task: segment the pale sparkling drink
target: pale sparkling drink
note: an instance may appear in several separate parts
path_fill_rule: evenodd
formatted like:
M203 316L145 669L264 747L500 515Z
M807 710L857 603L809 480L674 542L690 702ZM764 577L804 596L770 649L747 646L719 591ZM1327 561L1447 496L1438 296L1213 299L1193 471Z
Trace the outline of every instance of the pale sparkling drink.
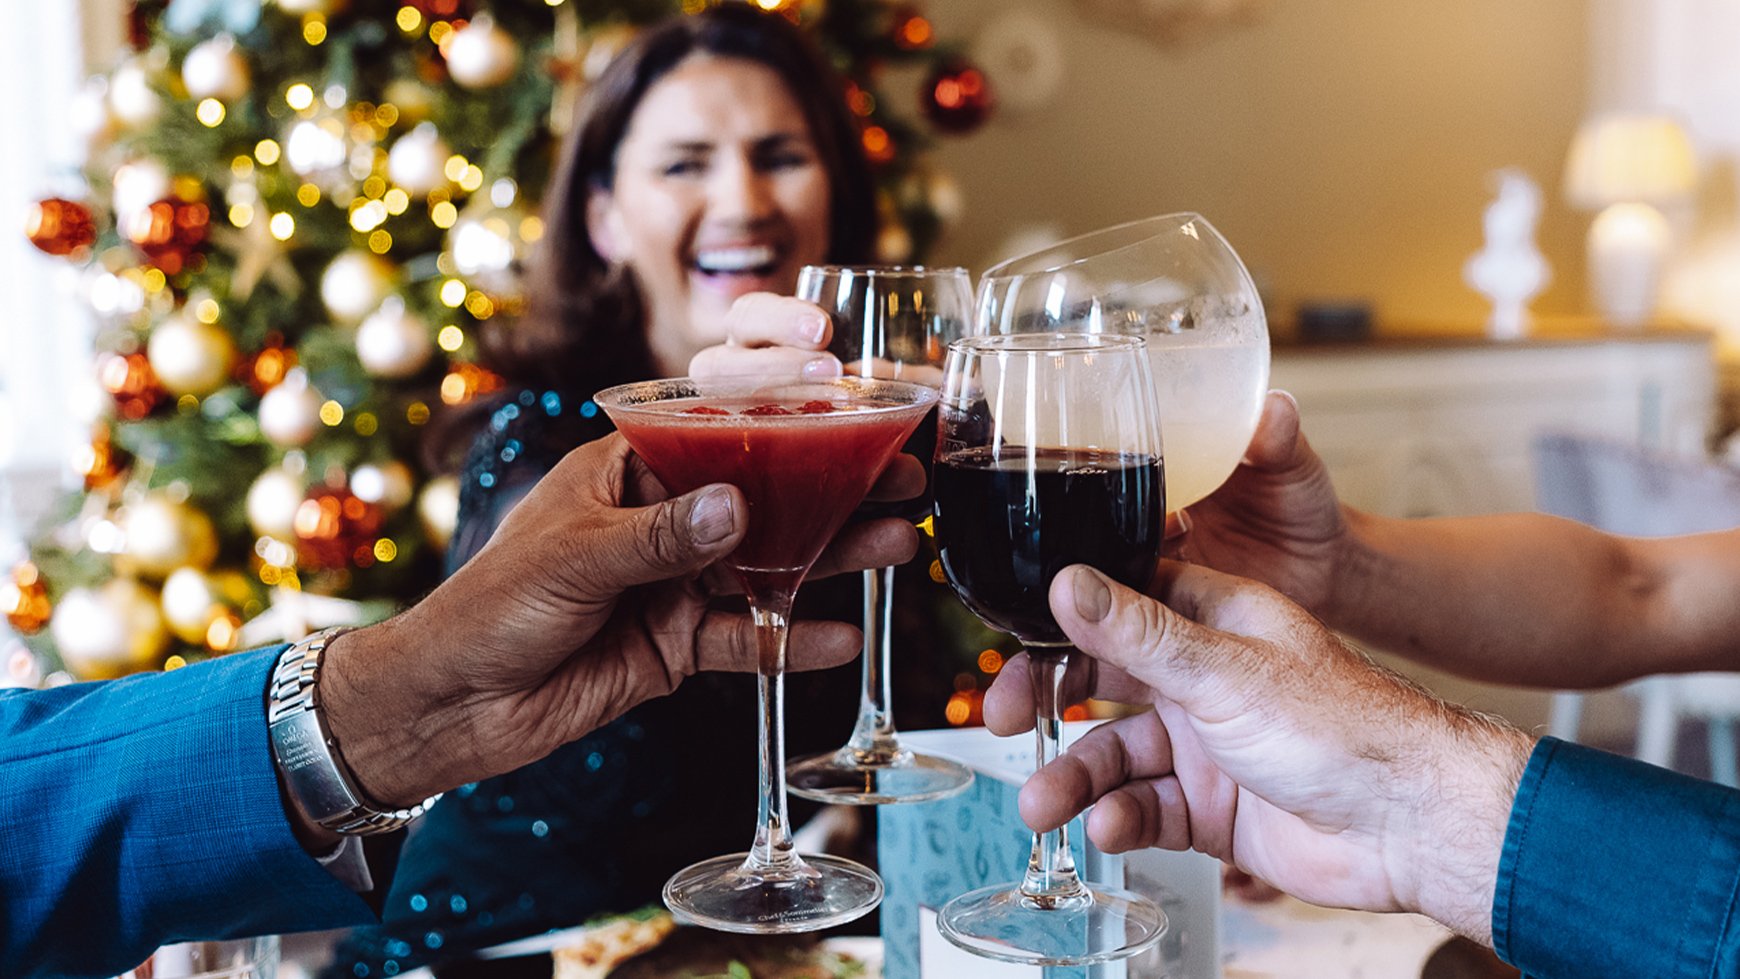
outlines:
M1200 501L1221 485L1236 468L1254 432L1268 385L1270 352L1266 337L1260 328L1214 339L1186 335L1149 334L1148 352L1161 414L1167 502L1173 512Z

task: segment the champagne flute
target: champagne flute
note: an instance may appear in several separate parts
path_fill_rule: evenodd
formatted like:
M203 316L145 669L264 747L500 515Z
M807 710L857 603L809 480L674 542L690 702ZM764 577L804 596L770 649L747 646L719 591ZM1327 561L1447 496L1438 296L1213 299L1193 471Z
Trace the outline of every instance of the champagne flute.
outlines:
M1157 392L1165 445L1168 504L1179 511L1209 495L1234 471L1255 432L1268 384L1270 351L1262 301L1244 265L1226 240L1200 214L1178 213L1139 220L1080 236L1001 263L985 273L979 287L976 332L999 333L1072 331L1132 334L1145 337Z
M1049 610L1048 590L1058 570L1082 562L1133 588L1145 588L1154 572L1163 534L1165 496L1160 427L1144 341L1139 337L1074 333L973 336L950 345L939 413L939 435L934 473L934 526L945 576L965 605L990 627L1017 636L1029 655L1036 705L1036 763L1041 768L1060 753L1062 683L1071 646ZM1156 944L1167 918L1153 902L1133 892L1083 883L1075 871L1067 826L1034 837L1027 872L1019 883L994 885L954 898L939 913L939 929L948 940L974 954L1005 961L1044 966L1080 965L1131 957Z
M824 308L834 320L831 348L848 372L863 376L890 377L937 386L947 343L965 334L972 311L972 287L965 269L888 266L806 266L800 273L795 296ZM962 792L974 780L971 769L953 760L914 752L901 746L891 714L892 609L895 567L864 571L863 656L861 701L853 732L842 749L796 761L786 769L790 793L821 802L858 805L923 802ZM926 465L927 487L917 498L895 504L865 504L861 514L922 521L930 512L929 471L935 444L935 411L930 412L907 444Z
M851 921L878 906L883 884L874 872L852 861L823 855L799 857L791 839L784 782L783 677L792 602L803 576L938 398L934 388L898 381L848 377L829 381L776 381L760 377L652 381L616 386L593 398L660 482L675 494L718 482L736 485L748 506L748 530L737 548L723 560L745 588L755 625L758 648L759 792L756 835L750 851L704 861L679 871L663 888L666 904L683 920L724 931L759 933L807 932Z

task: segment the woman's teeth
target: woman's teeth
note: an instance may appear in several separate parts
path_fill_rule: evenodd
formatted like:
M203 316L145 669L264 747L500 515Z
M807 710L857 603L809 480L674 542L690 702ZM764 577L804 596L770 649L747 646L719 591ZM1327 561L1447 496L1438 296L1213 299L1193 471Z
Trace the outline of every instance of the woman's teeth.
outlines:
M775 250L767 245L703 250L696 255L696 267L704 274L715 275L748 273L758 275L770 274L777 260Z

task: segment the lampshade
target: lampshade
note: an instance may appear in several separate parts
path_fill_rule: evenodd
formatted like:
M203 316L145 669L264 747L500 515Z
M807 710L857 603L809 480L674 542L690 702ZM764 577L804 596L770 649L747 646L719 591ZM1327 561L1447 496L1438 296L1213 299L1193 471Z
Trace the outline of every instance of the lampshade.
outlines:
M1596 210L1621 201L1662 205L1679 201L1694 191L1697 173L1695 155L1688 136L1678 122L1666 115L1615 113L1592 117L1581 126L1574 139L1566 165L1565 196L1575 207Z

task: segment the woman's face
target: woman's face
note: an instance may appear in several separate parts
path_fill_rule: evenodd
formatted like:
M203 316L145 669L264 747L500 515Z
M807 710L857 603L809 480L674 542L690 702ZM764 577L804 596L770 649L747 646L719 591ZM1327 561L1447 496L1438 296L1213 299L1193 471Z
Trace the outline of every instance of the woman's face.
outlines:
M618 148L613 186L589 199L587 221L593 244L605 259L628 264L646 299L650 345L659 367L665 373L682 373L695 351L726 339L725 315L735 298L752 291L793 292L800 267L825 260L830 222L828 176L798 102L773 70L755 61L700 54L680 63L647 89Z

